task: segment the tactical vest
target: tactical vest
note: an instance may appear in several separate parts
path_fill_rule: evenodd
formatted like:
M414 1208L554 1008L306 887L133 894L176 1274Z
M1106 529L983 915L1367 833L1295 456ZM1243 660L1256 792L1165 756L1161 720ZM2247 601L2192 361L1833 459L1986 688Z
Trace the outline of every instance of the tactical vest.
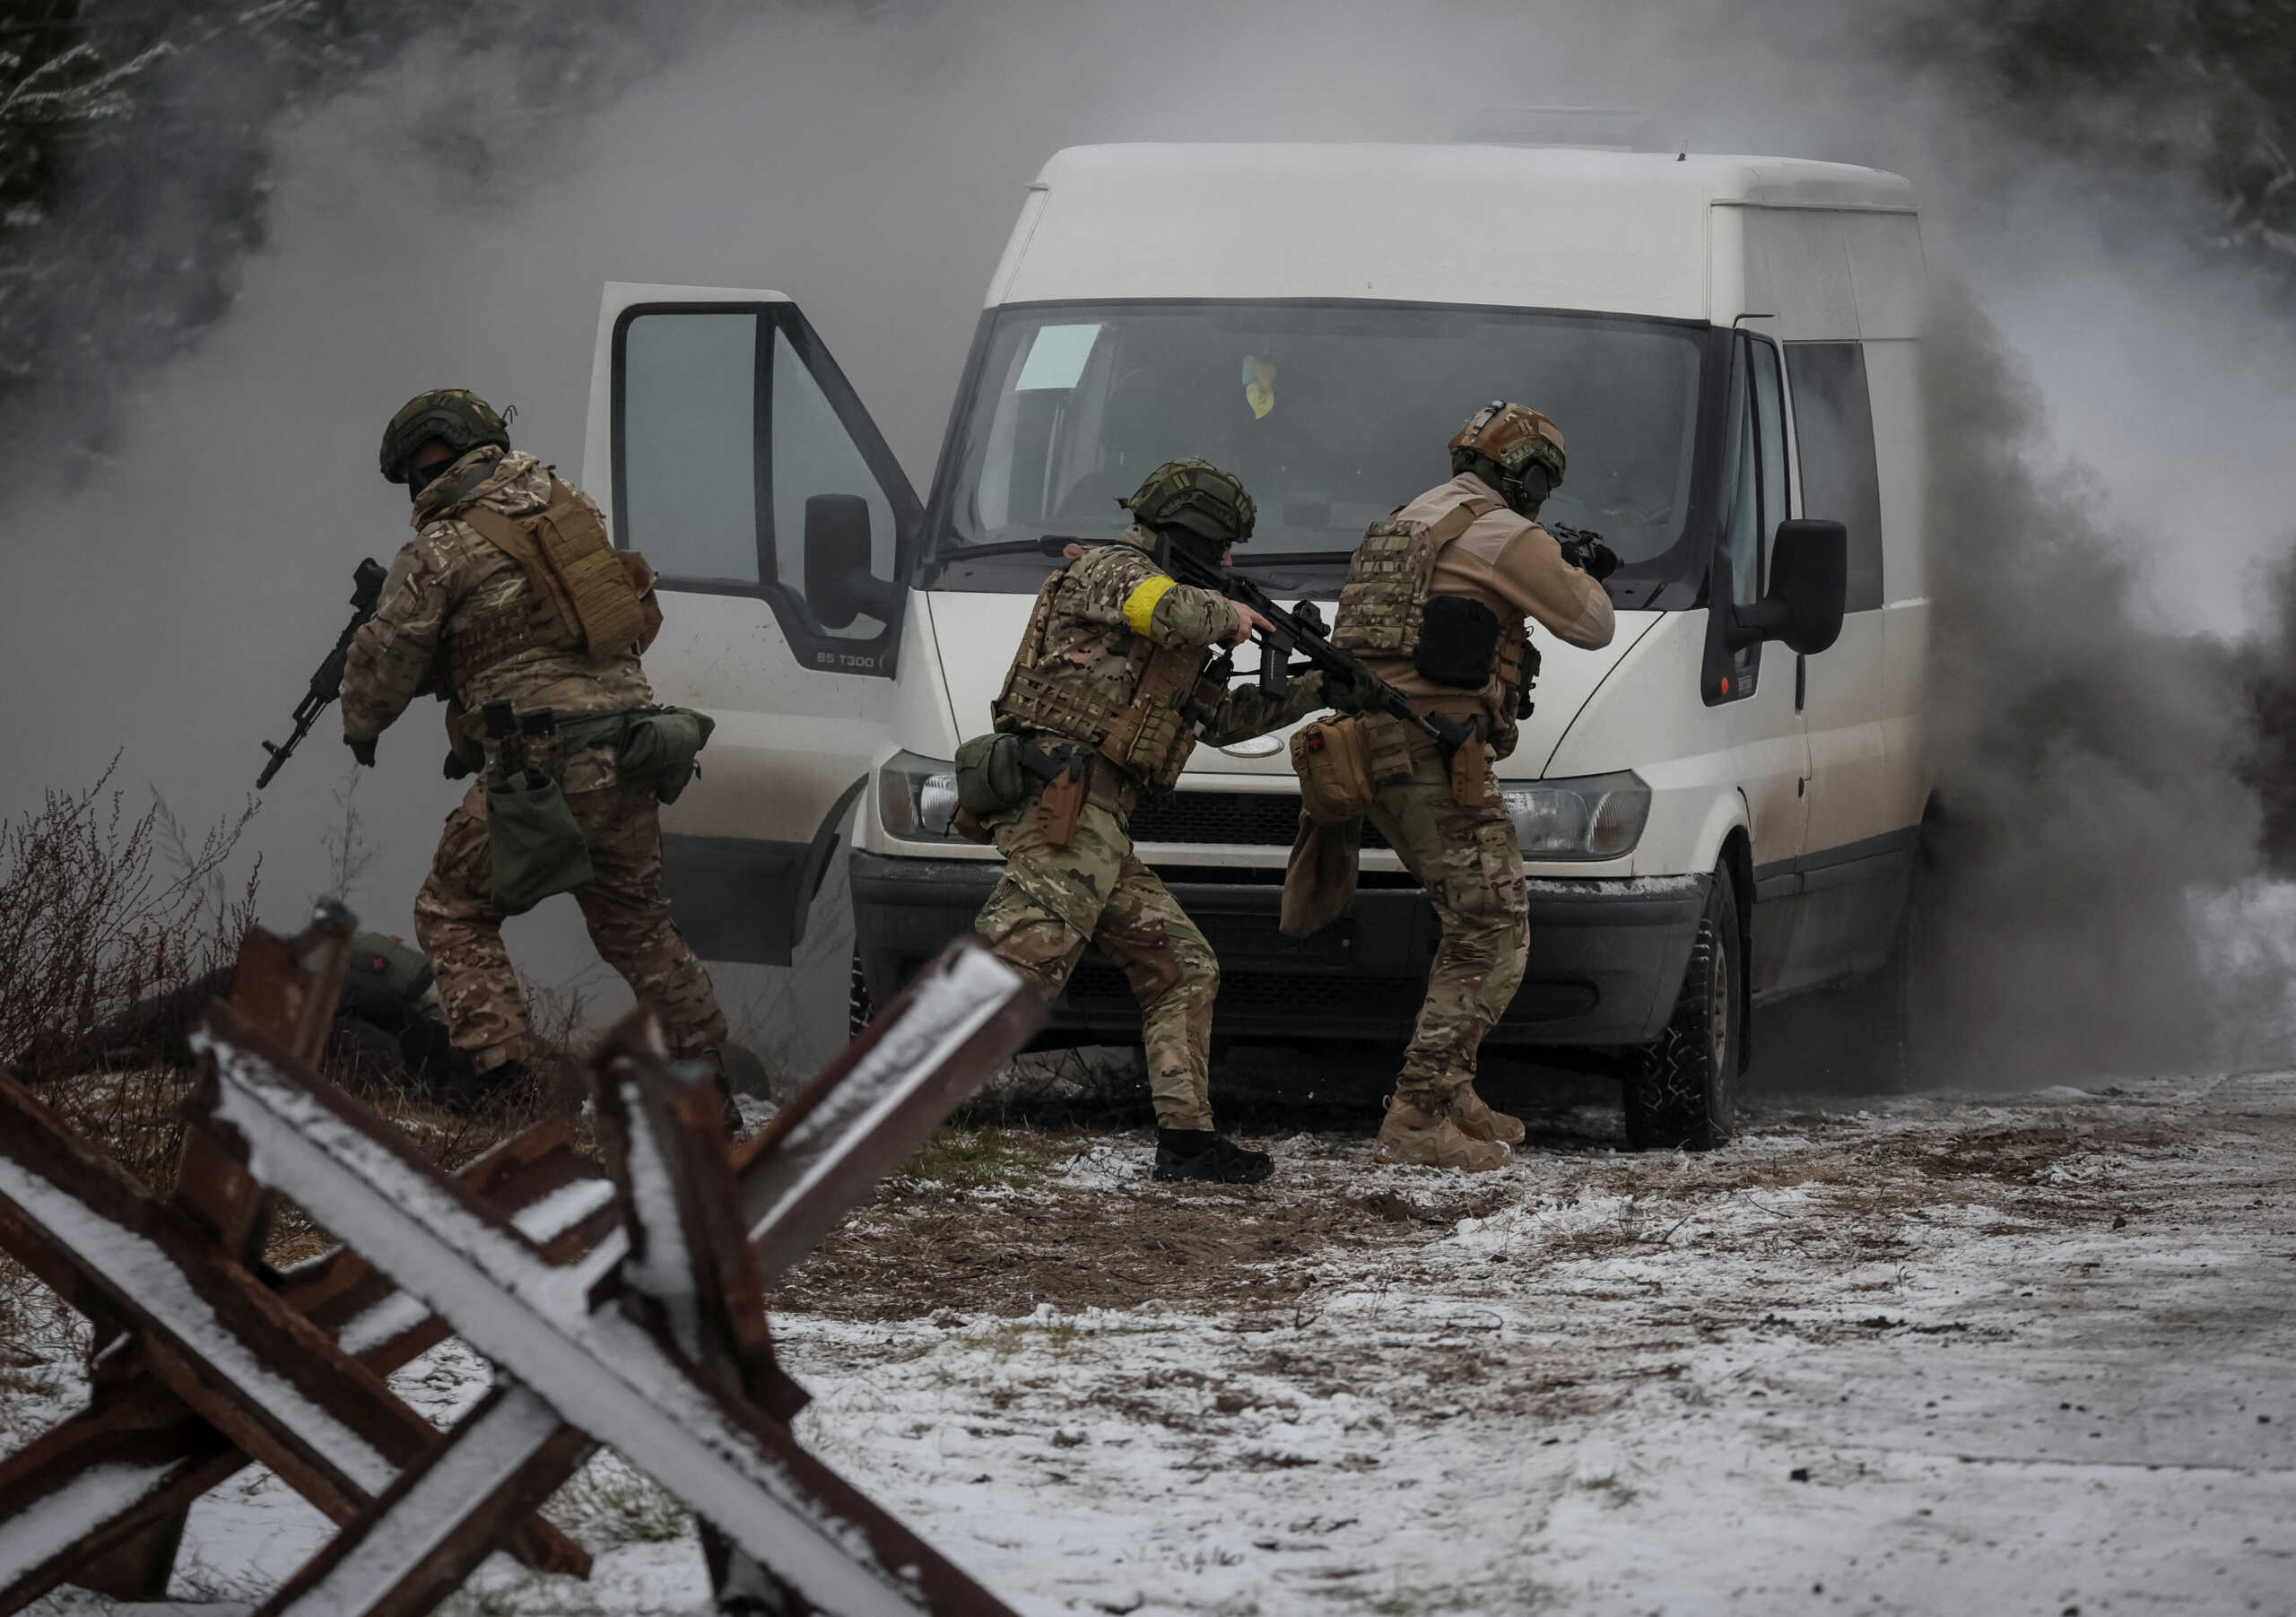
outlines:
M1186 709L1225 694L1199 689L1211 654L1204 649L1177 650L1157 647L1149 638L1125 630L1119 645L1129 665L1128 689L1124 697L1035 666L1054 616L1054 600L1069 573L1065 568L1050 576L1038 594L1029 623L992 711L998 730L1025 729L1055 735L1092 749L1152 788L1168 788L1178 780L1196 744L1196 724Z
M1518 613L1494 613L1498 628L1488 657L1476 656L1473 669L1431 673L1422 652L1431 614L1441 630L1445 603L1472 604L1467 597L1435 597L1432 584L1440 552L1498 503L1477 496L1464 501L1434 521L1389 519L1371 524L1355 552L1339 597L1332 639L1336 646L1362 655L1391 656L1409 661L1434 682L1463 690L1482 690L1494 675L1513 692L1521 690L1529 626Z
M593 662L637 651L659 625L659 612L643 598L651 570L638 553L615 551L596 513L569 487L553 477L546 509L517 518L475 504L454 515L519 564L529 589L493 610L457 616L449 633L448 673L454 692L466 691L475 674L517 654L539 647L585 653Z

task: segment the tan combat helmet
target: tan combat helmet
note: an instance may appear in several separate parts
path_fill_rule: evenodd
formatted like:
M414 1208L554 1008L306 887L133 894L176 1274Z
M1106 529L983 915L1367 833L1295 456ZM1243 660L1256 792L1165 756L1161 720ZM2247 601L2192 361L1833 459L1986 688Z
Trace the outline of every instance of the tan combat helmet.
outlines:
M483 443L509 448L506 418L470 390L456 388L430 390L410 400L392 417L383 437L379 457L380 473L390 483L408 482L412 458L422 445L435 439L445 443L457 457Z
M1256 503L1237 477L1200 458L1183 458L1164 463L1150 474L1134 494L1117 502L1131 512L1136 523L1152 530L1176 526L1216 545L1241 544L1250 537L1256 522Z
M1472 472L1491 484L1513 509L1526 517L1535 516L1544 500L1563 479L1567 460L1562 434L1548 416L1520 404L1496 399L1475 413L1449 441L1453 474Z

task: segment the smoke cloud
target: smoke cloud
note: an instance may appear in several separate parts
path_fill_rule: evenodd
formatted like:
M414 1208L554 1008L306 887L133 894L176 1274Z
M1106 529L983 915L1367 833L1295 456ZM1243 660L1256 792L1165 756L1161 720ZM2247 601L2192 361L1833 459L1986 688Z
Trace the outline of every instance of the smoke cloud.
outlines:
M96 773L115 750L192 822L232 809L344 612L352 563L404 539L404 500L369 470L383 418L415 390L459 384L518 407L517 439L577 476L598 285L609 279L778 288L804 305L922 488L987 280L1029 178L1060 144L1125 139L1442 139L1476 105L1596 103L1650 109L1664 136L1700 149L1782 152L1896 167L1921 187L1933 265L1971 288L1944 304L1934 348L1942 792L1951 812L1936 992L1980 1038L1951 1053L1961 1077L2014 1079L2110 1060L2199 1060L2221 1025L2225 959L2261 948L2254 891L2259 816L2223 642L2268 627L2259 567L2285 551L2286 487L2263 442L2296 363L2251 274L2175 249L2176 222L2201 205L2158 173L2082 170L2075 188L2046 183L2066 169L1875 47L1872 30L1814 4L1340 4L1315 9L1187 2L1145 10L1016 3L681 13L676 48L648 41L643 72L590 72L566 106L491 90L523 82L520 49L419 44L349 93L295 112L274 131L267 244L240 266L231 312L183 356L134 376L105 460L76 484L17 459L0 544L11 573L0 667L14 692L0 811ZM409 713L354 792L376 856L353 902L398 932L448 805L428 706ZM326 887L346 764L329 723L270 791L257 828L274 919ZM584 969L588 950L555 904L512 926L513 951L548 978ZM831 1039L844 946L832 891L811 944L831 1011L798 1044ZM2175 206L2148 252L2106 258L2096 244L2126 234L2129 197ZM785 1016L773 978L753 973L735 992Z

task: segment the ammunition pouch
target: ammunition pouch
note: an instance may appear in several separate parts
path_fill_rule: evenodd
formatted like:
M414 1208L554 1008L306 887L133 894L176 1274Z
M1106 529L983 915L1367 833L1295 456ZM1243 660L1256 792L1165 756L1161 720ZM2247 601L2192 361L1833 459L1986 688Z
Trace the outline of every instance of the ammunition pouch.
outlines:
M1502 627L1493 608L1480 600L1460 596L1436 596L1427 599L1413 660L1414 670L1431 683L1457 690L1480 690L1489 682L1496 670Z
M1435 743L1414 726L1385 713L1365 716L1360 722L1366 752L1366 772L1374 791L1410 780L1420 758L1437 750Z
M586 885L595 875L586 840L556 778L536 769L508 770L499 768L490 770L485 784L493 907L505 916L523 914L548 897Z

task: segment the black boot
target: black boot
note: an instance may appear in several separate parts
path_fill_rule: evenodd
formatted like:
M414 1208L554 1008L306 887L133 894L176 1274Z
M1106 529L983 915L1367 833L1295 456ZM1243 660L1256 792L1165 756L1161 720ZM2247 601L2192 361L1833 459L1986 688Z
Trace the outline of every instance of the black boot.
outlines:
M1273 1171L1273 1161L1268 1153L1241 1148L1210 1130L1178 1130L1160 1128L1153 1178L1165 1181L1194 1180L1230 1184L1257 1184L1267 1178Z

